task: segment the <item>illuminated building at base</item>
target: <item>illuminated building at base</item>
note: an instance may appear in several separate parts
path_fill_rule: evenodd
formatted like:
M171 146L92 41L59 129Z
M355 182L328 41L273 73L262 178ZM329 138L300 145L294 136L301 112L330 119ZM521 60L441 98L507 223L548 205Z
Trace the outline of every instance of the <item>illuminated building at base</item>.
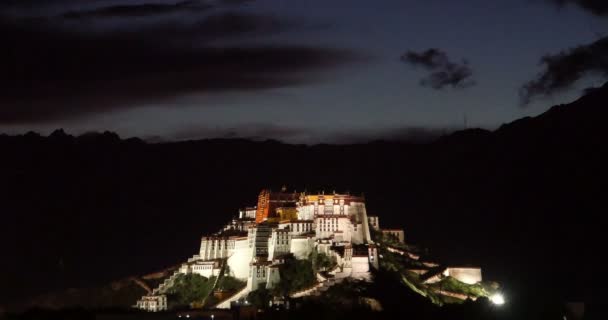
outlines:
M256 207L250 207L240 210L238 216L215 234L202 237L199 252L182 264L175 273L137 303L136 307L150 311L158 311L166 309L166 293L180 274L198 274L207 278L220 275L223 270L229 270L225 274L247 282L247 286L234 296L216 306L218 308L230 307L230 303L252 291L261 288L273 288L280 280L279 267L284 257L293 255L297 259L308 259L314 252L326 254L336 262L336 267L328 272L336 278L370 279L370 268L378 268L378 256L376 247L370 235L370 220L374 230L380 230L377 217L368 217L365 204L365 199L361 196L335 193L327 194L323 192L319 194L288 192L284 188L280 191L262 190L258 196ZM403 232L392 230L400 241L403 242Z

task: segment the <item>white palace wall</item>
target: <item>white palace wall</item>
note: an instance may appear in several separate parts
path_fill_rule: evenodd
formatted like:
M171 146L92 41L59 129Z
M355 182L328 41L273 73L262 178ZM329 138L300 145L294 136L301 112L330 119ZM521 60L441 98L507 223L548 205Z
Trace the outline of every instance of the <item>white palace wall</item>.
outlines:
M307 259L312 252L314 245L314 239L309 237L293 237L291 240L291 245L290 252L294 255L296 259Z
M288 230L273 229L269 240L268 249L268 260L272 261L274 259L290 252L290 241L291 237Z
M216 261L198 261L189 266L189 270L191 273L200 275L207 278L211 278L213 276L218 276L221 269L219 265Z
M452 267L448 267L443 273L444 276L449 276L454 278L464 283L469 284L475 284L481 282L482 280L481 268L465 267L460 268Z
M369 225L365 207L365 203L356 202L358 203L351 203L349 210L349 215L354 219L353 228L352 243L357 244L368 243L372 243L369 229Z
M235 241L235 246L234 250L228 259L227 262L230 269L230 274L236 278L244 280L248 278L249 272L249 264L252 258L253 249L249 245L248 238L244 237Z

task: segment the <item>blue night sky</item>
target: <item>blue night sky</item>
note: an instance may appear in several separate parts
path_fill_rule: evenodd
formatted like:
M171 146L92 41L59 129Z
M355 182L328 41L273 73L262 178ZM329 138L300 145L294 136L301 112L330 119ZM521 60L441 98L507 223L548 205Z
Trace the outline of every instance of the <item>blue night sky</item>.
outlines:
M29 1L7 5L2 10L7 24L33 25L34 32L77 33L84 36L112 38L114 34L127 34L133 30L159 33L154 42L162 48L176 39L161 27L194 23L220 13L264 17L253 23L255 31L235 32L221 23L218 34L201 40L195 32L188 33L188 51L197 46L230 47L305 47L318 49L320 57L325 57L324 50L339 51L330 63L317 63L320 58L301 66L299 54L282 54L279 67L273 67L273 57L266 60L272 77L297 77L298 81L279 81L259 87L249 82L244 86L231 86L231 74L238 74L243 61L236 64L216 88L213 76L205 77L209 87L190 86L162 94L163 83L155 83L160 89L141 90L138 97L121 100L114 99L114 85L122 79L120 72L89 84L89 73L76 73L71 80L100 89L85 88L92 94L82 94L82 105L95 101L96 108L81 112L78 105L57 112L48 110L71 99L71 92L63 90L47 98L40 90L18 88L29 98L40 94L41 98L26 102L28 113L0 112L0 132L15 134L32 130L47 134L58 126L73 134L95 131L112 130L124 137L136 136L166 140L217 137L252 137L273 138L290 142L346 142L392 136L409 129L436 130L462 128L465 115L469 125L492 129L523 116L540 114L555 104L566 103L580 96L583 89L602 84L602 78L591 73L564 87L536 97L524 108L520 103L520 88L543 72L540 57L591 43L601 38L608 25L605 16L586 11L575 4L559 7L545 0L433 0L419 1L397 0L367 1L356 0L294 1L264 0L254 1L196 2L196 5L210 4L213 8L171 10L134 15L85 15L100 9L120 5L126 8L144 3L175 3L175 1L90 1L85 8L80 1ZM453 62L459 64L466 58L475 84L464 88L449 85L439 89L421 85L420 81L430 73L424 66L403 61L399 58L408 51L421 53L431 48L438 48ZM267 76L265 64L256 67L255 76ZM96 64L95 58L107 61L108 56L92 56L86 63ZM108 55L122 55L121 50L109 46ZM196 68L186 65L187 70L207 70L195 61ZM145 77L164 77L162 69ZM0 108L6 108L14 100L2 100ZM23 77L38 78L36 69ZM82 15L77 18L66 17L69 12ZM150 63L156 65L165 61L150 59ZM130 84L143 78L138 74ZM179 80L169 87L180 87Z

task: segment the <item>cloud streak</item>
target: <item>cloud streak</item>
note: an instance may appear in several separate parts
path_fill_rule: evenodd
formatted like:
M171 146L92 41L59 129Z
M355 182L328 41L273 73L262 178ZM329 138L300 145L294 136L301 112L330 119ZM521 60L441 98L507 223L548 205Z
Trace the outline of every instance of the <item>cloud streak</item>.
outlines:
M545 0L562 7L569 4L578 6L585 10L590 12L595 15L602 16L608 16L608 1L604 0Z
M474 73L465 59L460 63L452 62L444 51L434 48L421 52L409 51L401 56L401 61L410 65L422 67L430 72L428 76L420 80L421 86L429 87L437 90L449 87L460 89L466 88L476 84L472 77Z
M534 98L541 97L548 97L554 94L571 88L576 82L584 77L589 76L598 75L602 77L608 77L608 36L590 44L578 46L555 54L549 54L542 57L539 64L543 66L543 70L532 80L523 85L520 90L521 106L527 106Z
M167 14L181 12L197 12L207 10L214 6L194 0L188 0L175 3L151 3L116 5L92 9L93 10L69 11L62 15L63 17L69 19L107 18L116 17L140 17Z

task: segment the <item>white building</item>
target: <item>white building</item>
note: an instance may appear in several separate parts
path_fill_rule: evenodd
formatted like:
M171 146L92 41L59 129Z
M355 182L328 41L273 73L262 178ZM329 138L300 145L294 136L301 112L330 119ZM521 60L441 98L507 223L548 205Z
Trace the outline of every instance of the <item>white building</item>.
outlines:
M209 237L203 237L201 240L201 244L200 248L199 253L201 260L213 260L220 259L228 257L229 253L233 251L235 247L235 239L227 237L215 236Z
M291 236L289 230L285 229L273 228L271 232L271 236L269 240L268 247L268 260L272 261L273 260L289 253L291 246Z
M166 295L146 295L140 299L137 303L135 307L139 309L155 312L167 310L167 299Z
M238 219L234 219L216 235L202 237L199 254L191 258L178 269L177 273L194 273L209 278L220 274L224 260L232 277L247 281L246 291L252 291L262 287L271 288L280 281L279 267L285 255L292 254L297 259L307 259L315 249L335 258L340 268L342 276L350 276L361 279L368 279L372 267L377 268L378 262L377 251L371 239L369 221L375 221L374 228L378 227L378 217L367 218L364 198L345 194L327 194L285 193L285 191L275 194L265 189L260 195L257 207L251 207L240 210ZM175 274L153 291L154 295L145 296L137 303L136 307L144 310L155 311L166 309L166 297L162 298L176 276ZM239 292L240 296L248 292Z
M469 284L476 284L482 281L482 275L481 268L473 267L448 267L443 271L443 275L447 277L448 276L452 277L464 283Z
M206 261L198 260L190 264L188 264L189 270L183 273L189 274L188 273L198 274L204 277L209 278L219 275L221 268L221 260L216 260Z
M481 268L473 267L446 267L439 270L435 270L432 274L427 270L420 270L419 274L421 274L423 282L429 284L436 283L440 281L449 276L461 282L472 285L481 282L482 280Z
M279 223L278 228L281 229L287 229L292 236L305 234L314 233L314 227L313 220L294 220L292 221L283 221Z
M247 287L249 291L253 291L262 288L270 289L280 282L280 275L278 265L273 263L269 261L260 261L258 262L252 262L250 265L250 275L247 282Z

